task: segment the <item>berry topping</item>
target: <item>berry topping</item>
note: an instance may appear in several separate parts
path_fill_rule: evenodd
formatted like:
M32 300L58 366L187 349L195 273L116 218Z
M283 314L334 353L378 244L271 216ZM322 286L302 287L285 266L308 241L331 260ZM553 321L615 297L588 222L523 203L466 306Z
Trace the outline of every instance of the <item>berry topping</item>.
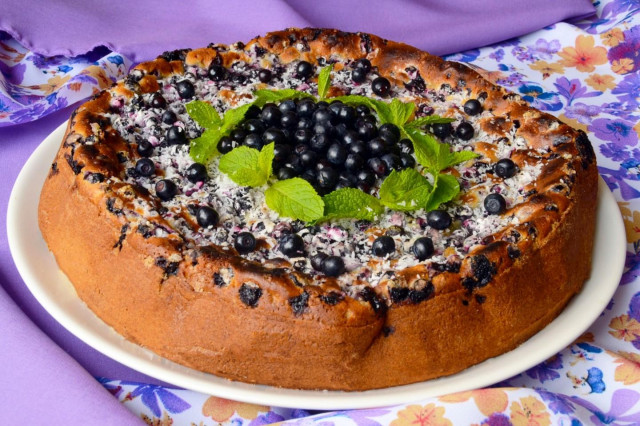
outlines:
M434 252L434 248L433 243L431 238L427 237L421 237L416 239L412 247L412 251L418 260L422 261L432 256Z
M162 108L166 107L166 101L164 97L159 93L155 93L152 98L150 104L152 108Z
M366 73L370 73L372 66L371 61L366 58L361 58L355 62L355 66L357 70L358 69L362 70Z
M503 196L497 193L493 193L484 198L484 206L486 210L489 214L499 214L503 213L506 209L506 201Z
M245 254L251 252L255 249L256 245L256 238L252 233L248 232L241 232L236 235L234 239L234 248L241 254Z
M517 170L517 166L515 164L511 159L505 158L500 160L495 164L494 169L494 173L498 176L506 179L514 176Z
M177 121L177 117L175 113L174 112L170 110L166 110L163 114L161 118L162 122L166 124L172 125L173 124Z
M378 77L373 80L371 87L373 92L377 95L381 97L385 97L389 95L389 93L391 86L389 80L383 77Z
M323 264L324 260L328 257L328 255L322 252L318 252L310 257L311 266L317 271L322 271L323 269Z
M300 61L296 67L296 72L298 77L301 78L306 78L312 75L313 74L314 68L312 64L306 61Z
M327 256L322 263L322 272L326 275L332 277L336 277L342 274L345 270L345 266L344 262L342 258L338 256Z
M461 122L456 129L456 136L460 139L466 141L470 140L474 135L474 129L472 125L468 122Z
M442 230L447 229L451 225L452 221L451 217L447 211L441 210L432 210L427 215L427 221L428 225L437 230Z
M219 220L219 216L217 212L213 208L206 206L200 206L196 213L196 218L198 225L204 228L214 227L218 224Z
M435 135L441 139L445 139L447 137L452 134L453 130L451 123L435 123L437 124L433 124L432 128L434 135Z
M264 68L259 70L258 74L258 78L261 82L266 83L267 83L271 80L272 76L272 72L269 70Z
M138 144L136 148L136 150L139 155L143 157L149 157L153 155L154 149L153 145L149 142L145 140L141 140Z
M188 143L187 139L186 134L183 128L179 126L172 126L167 130L166 134L166 138L167 142L171 145L179 145Z
M296 234L286 234L281 237L278 243L279 249L284 255L291 258L296 257L300 257L304 256L304 243L303 238Z
M153 161L147 158L140 158L136 163L135 169L138 174L145 177L149 177L153 175L155 171L155 165Z
M164 201L168 201L172 199L176 195L178 191L176 184L172 181L168 179L163 179L156 182L155 187L156 194L160 199Z
M388 236L380 236L373 242L372 247L372 254L378 257L383 257L395 251L395 243L392 237Z
M227 136L222 136L224 137L221 137L217 145L217 149L221 154L225 154L231 151L236 145L231 139L231 138Z
M465 103L463 107L464 111L467 115L473 116L481 113L483 108L482 109L482 104L476 99L471 99L466 102Z
M192 98L195 94L195 89L193 84L188 80L182 80L176 84L176 86L178 93L182 99L188 99Z
M186 169L186 177L190 182L195 183L201 181L205 181L208 177L206 166L202 164L198 163L194 163Z
M362 83L366 80L367 72L361 69L357 68L351 72L351 77L353 82L356 83Z
M333 143L328 149L326 155L327 161L336 166L341 166L345 161L347 153L344 147L337 143Z
M255 285L243 283L239 290L239 296L241 301L246 305L252 308L256 307L260 298L262 294L262 290Z
M208 75L212 80L216 81L220 81L225 79L227 75L227 70L223 67L215 64L210 67L208 71Z

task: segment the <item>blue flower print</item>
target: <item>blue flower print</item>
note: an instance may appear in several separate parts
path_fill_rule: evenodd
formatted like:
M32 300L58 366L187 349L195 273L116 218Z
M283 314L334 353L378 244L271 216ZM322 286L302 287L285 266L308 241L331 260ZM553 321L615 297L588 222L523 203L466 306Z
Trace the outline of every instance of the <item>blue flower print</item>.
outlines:
M559 414L570 414L574 412L575 408L573 404L565 397L563 395L550 392L539 389L537 391L544 401L548 402L549 407L554 413Z
M566 77L562 77L557 79L554 85L557 89L560 95L567 99L569 106L575 99L582 98L593 97L598 96L602 94L602 92L595 91L591 92L587 92L587 88L582 86L582 83L577 79L568 80Z
M472 49L464 52L454 54L446 56L445 59L451 61L465 62L469 62L473 61L479 57L480 53L480 49Z
M542 87L534 83L527 83L520 86L518 90L524 99L529 102L532 106L541 110L552 111L556 111L562 109L562 104L556 92L545 92Z
M605 384L603 380L603 374L601 370L595 367L593 367L588 370L588 374L586 380L587 384L591 387L591 393L603 393L606 388Z
M156 417L160 417L162 414L160 407L158 403L158 399L161 401L165 409L171 413L180 413L190 408L191 405L163 387L154 385L122 381L121 384L126 385L138 385L135 389L129 393L128 398L132 399L141 396L141 399L144 405L149 408Z
M640 72L627 75L610 93L621 96L617 96L620 101L627 103L635 107L640 107Z
M543 383L548 380L554 380L560 377L559 371L555 371L563 368L562 359L562 354L558 354L553 357L542 363L526 371L526 375Z

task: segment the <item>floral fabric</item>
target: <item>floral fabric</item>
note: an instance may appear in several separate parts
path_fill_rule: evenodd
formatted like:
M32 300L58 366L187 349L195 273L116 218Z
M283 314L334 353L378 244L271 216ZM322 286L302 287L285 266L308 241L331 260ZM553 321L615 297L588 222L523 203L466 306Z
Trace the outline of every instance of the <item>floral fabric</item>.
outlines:
M573 344L545 362L493 387L434 398L392 407L319 413L236 402L188 391L110 379L98 379L119 401L149 424L160 425L267 424L275 422L310 425L441 425L464 424L487 425L567 425L640 424L640 241L640 61L640 2L636 0L605 0L595 2L597 16L573 24L559 23L528 35L483 48L450 55L447 59L464 62L477 69L489 79L521 95L535 107L555 115L565 122L588 133L597 154L600 173L618 201L625 224L628 245L625 272L613 300L592 327ZM121 55L104 50L73 58L56 57L47 58L31 53L4 34L0 39L0 127L34 120L83 99L124 75L132 63Z

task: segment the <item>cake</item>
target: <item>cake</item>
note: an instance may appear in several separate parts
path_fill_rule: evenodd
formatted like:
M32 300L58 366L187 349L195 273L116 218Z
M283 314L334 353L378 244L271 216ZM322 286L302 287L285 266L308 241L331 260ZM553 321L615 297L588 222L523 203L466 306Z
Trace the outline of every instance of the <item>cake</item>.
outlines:
M39 224L48 247L86 305L125 338L177 363L232 380L298 389L365 390L413 383L449 375L517 347L556 317L589 277L595 226L597 175L595 155L585 134L530 106L519 96L493 84L462 64L445 61L413 47L366 34L323 29L288 29L241 43L167 52L134 68L127 77L74 110L43 188L39 206Z

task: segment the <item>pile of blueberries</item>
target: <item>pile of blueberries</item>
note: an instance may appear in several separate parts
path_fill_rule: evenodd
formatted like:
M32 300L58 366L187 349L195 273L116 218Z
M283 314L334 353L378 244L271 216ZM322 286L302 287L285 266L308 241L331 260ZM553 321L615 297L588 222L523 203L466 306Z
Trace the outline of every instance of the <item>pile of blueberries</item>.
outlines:
M223 154L240 145L246 146L260 150L265 144L274 143L274 174L280 179L300 177L309 182L320 195L325 194L339 188L348 187L358 188L368 193L372 192L378 180L393 171L416 166L412 154L414 148L408 139L400 139L400 132L397 126L390 124L376 125L376 118L366 105L351 106L338 101L329 103L306 98L301 100L286 100L277 105L268 102L262 109L254 105L250 108L243 123L219 141L217 148Z

